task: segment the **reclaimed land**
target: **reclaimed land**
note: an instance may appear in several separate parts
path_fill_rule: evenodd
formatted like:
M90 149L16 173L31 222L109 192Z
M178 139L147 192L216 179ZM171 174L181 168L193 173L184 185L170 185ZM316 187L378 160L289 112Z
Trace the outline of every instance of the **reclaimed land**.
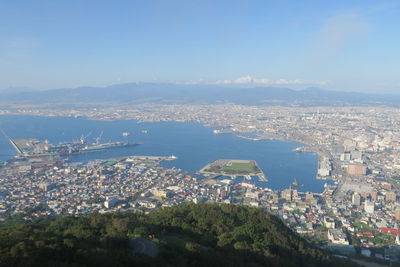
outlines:
M259 167L256 161L252 160L223 159L218 159L202 168L199 172L200 173L208 175L223 175L235 177L236 176L258 176L261 181L266 181L265 175Z
M262 174L262 172L254 160L241 160L223 159L219 159L206 166L200 170L200 173L209 174L232 175L230 176L245 175L257 175Z

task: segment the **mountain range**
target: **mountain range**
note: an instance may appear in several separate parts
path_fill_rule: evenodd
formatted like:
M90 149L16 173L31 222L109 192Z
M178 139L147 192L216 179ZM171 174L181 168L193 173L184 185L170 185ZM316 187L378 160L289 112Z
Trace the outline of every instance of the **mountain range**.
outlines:
M52 105L69 104L67 105L104 103L117 104L125 103L126 104L156 103L171 104L194 104L192 103L203 104L233 103L244 105L278 105L301 106L335 106L358 105L377 105L400 106L400 95L392 94L373 94L353 92L329 91L316 88L309 88L302 90L295 90L287 88L267 87L238 88L214 85L184 85L168 83L128 83L101 87L82 87L70 89L57 89L41 91L23 90L12 90L0 91L0 103L31 104L47 104Z

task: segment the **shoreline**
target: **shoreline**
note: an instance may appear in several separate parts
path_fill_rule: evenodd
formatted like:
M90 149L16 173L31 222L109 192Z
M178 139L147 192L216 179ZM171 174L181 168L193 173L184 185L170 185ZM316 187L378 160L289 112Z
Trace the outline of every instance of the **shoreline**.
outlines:
M118 121L133 122L140 123L140 121L132 119L124 119L102 120L94 119L90 117L81 117L53 116L31 115L22 114L14 115L8 114L3 117L24 117L24 116L29 118L30 116L40 118L52 117L53 118L63 118L67 120L76 120L81 122L86 120L91 121L117 122ZM323 188L323 185L319 186L320 183L315 183L311 181L318 180L314 174L310 177L308 173L308 177L304 176L303 179L309 180L309 186L316 188L304 189L305 190L316 192L322 192ZM262 187L276 188L276 190L283 190L285 187L290 185L290 181L283 177L279 179L280 183L276 185L259 185ZM304 142L300 143L299 140L296 140L285 138L282 136L274 135L276 136L269 135L268 140L264 139L260 140L272 141L295 142L299 144L304 144ZM179 121L169 120L162 123L193 123L202 127L207 128L205 123L194 121ZM301 175L293 174L288 175L293 178L294 177L302 179ZM148 123L159 123L158 119L157 121L145 121ZM283 176L282 171L277 172L278 177ZM316 172L316 169L312 168L312 173ZM265 180L261 179L260 178L260 182L265 182ZM275 179L275 182L272 184L276 184L278 180ZM212 129L208 130L212 132ZM196 171L191 170L195 173ZM179 168L186 169L181 167Z

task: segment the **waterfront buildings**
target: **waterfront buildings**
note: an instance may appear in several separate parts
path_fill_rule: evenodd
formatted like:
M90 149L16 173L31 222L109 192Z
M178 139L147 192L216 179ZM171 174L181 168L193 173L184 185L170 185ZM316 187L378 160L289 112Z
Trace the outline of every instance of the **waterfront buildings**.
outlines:
M19 212L34 207L31 216L46 214L78 214L95 211L105 212L119 210L130 210L145 212L164 206L176 205L186 202L212 202L250 205L265 209L279 216L284 223L299 233L322 242L345 242L335 230L340 230L352 239L352 244L363 248L395 246L397 237L394 230L398 231L400 222L400 207L398 198L400 191L400 115L398 108L378 106L352 107L295 107L273 106L245 106L230 104L206 105L173 105L148 104L133 106L104 107L95 109L81 108L63 110L40 107L21 108L17 107L2 108L6 114L28 114L56 116L85 116L90 119L110 120L121 119L132 119L142 121L185 121L198 122L213 128L217 134L230 133L234 134L253 133L257 140L272 139L287 139L301 142L305 148L300 151L318 152L319 160L318 178L335 180L336 184L327 186L322 194L314 192L301 192L301 188L280 191L263 188L247 183L235 183L220 180L204 183L194 175L171 169L167 169L143 160L129 158L109 166L99 163L81 167L67 165L57 166L45 170L19 165L13 170L5 170L0 177L0 213ZM106 196L115 196L119 200L113 205L105 206ZM327 231L324 225L330 225L332 231Z

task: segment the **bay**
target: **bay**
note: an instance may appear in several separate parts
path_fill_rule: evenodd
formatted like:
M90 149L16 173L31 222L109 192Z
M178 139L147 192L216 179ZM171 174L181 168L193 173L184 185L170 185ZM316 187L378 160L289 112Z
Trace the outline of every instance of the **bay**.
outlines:
M167 156L174 155L179 158L174 161L162 163L166 167L175 167L188 172L194 173L208 163L220 158L231 159L242 159L255 160L264 172L269 181L265 182L255 181L257 185L270 188L274 190L282 190L288 188L295 178L301 186L298 191L322 192L325 181L316 179L317 157L316 153L296 153L291 150L302 145L293 141L270 140L255 141L239 138L232 134L214 134L211 128L205 127L198 123L184 122L140 122L127 120L115 121L103 121L89 120L82 118L58 117L22 116L1 115L0 120L0 127L12 138L35 138L55 143L77 140L83 135L89 135L86 140L93 141L103 133L101 142L118 141L141 142L140 146L113 148L105 151L68 156L71 162L84 162L95 159L103 159L114 158L132 155L154 155ZM0 136L0 161L4 161L17 154L5 136ZM130 132L132 136L124 137L121 132Z

